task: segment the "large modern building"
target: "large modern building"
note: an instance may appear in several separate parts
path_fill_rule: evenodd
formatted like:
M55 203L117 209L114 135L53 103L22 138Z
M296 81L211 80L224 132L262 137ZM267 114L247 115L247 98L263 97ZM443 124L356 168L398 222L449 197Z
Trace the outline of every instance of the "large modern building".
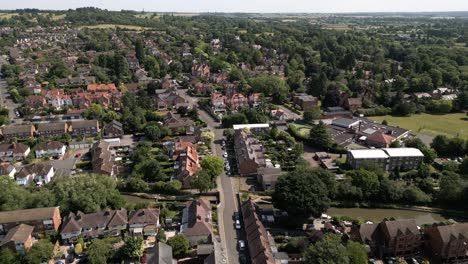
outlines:
M347 156L347 164L351 166L354 169L359 169L360 165L365 161L371 161L379 165L384 169L388 171L394 171L395 169L408 170L417 169L422 163L424 158L424 154L419 150L415 148L386 148L382 149L375 149L353 150L349 150Z

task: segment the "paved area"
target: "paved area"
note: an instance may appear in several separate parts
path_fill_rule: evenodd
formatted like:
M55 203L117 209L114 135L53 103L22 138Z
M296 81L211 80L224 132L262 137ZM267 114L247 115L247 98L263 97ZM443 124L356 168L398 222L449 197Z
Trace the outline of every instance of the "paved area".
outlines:
M225 251L227 263L231 264L235 264L239 263L239 255L237 249L237 242L240 235L235 228L234 221L234 212L239 212L239 206L235 197L236 193L234 189L233 179L224 173L218 178L218 188L220 191L220 196L221 202L218 209L219 229L221 240L221 248ZM223 151L220 144L223 138L223 129L217 121L213 119L210 115L202 110L200 108L198 112L200 117L207 123L207 128L211 130L215 135L214 146L212 146L213 154L222 158ZM186 94L186 90L178 90L180 96L184 97L191 105L197 105L197 98L190 97Z
M287 115L288 119L299 120L301 120L303 118L302 115L298 114L283 106L279 106L280 109L284 111L283 112Z
M18 104L16 104L10 99L10 95L8 91L8 86L5 80L0 76L0 105L3 106L7 107L9 110L9 116L10 120L14 120L15 123L20 123L23 121L20 119L15 119L16 117L15 110L18 106ZM1 65L6 63L6 61L2 60L4 61L0 61L0 67L2 66Z

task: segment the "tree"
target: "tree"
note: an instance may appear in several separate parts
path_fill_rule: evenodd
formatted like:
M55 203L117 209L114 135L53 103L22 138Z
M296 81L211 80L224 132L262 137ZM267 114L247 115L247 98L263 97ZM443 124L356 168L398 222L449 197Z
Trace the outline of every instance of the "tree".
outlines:
M300 167L295 170L279 178L275 187L274 193L272 198L275 206L293 215L303 217L318 216L326 210L330 204L329 193L326 184L320 179L315 170L308 168Z
M327 149L331 147L332 141L327 129L326 125L321 121L320 122L312 127L309 133L309 141L312 146L318 148L323 149Z
M29 251L27 253L25 258L27 263L30 264L38 264L46 262L48 262L53 256L54 245L48 240L47 239L43 239L36 242L38 243L33 244Z
M208 172L207 172L203 169L199 169L193 176L190 182L191 187L196 189L201 193L205 193L209 190L214 187L214 183L211 177Z
M135 45L135 54L137 59L139 60L140 64L143 64L145 56L145 51L144 46L141 40L139 39L137 39Z
M376 195L378 193L379 187L379 180L377 175L373 172L365 170L359 169L361 170L356 170L347 172L347 177L351 179L352 185L357 187L361 189L363 194L364 199L369 199Z
M205 143L206 145L210 145L213 141L215 137L214 133L211 131L210 131L206 130L208 131L203 131L200 136L201 141Z
M8 248L5 248L0 251L0 263L5 264L19 264L21 263L17 256Z
M167 240L167 244L172 247L172 249L174 256L179 257L180 257L188 253L189 247L189 242L186 236L182 234L179 234Z
M110 176L88 174L86 175L77 175L73 177L62 177L55 179L52 184L48 187L55 195L56 200L62 211L67 213L71 211L73 212L80 211L87 213L97 212L109 208L118 209L124 206L125 201L116 188L116 183Z
M335 107L339 105L341 98L341 94L338 88L334 86L331 86L326 93L324 99L322 103L323 107Z
M228 115L224 115L222 118L222 123L225 128L233 128L231 127L235 124L244 124L248 123L248 120L245 114L241 113L235 113Z
M360 243L349 240L347 243L346 249L350 264L365 264L368 262L367 259L367 255L366 248L361 244Z
M463 188L462 180L458 174L454 172L446 171L441 175L439 183L440 188L439 195L439 199L443 202L447 204L456 203L460 199Z
M209 174L212 180L213 180L223 172L223 161L220 157L216 156L206 156L202 159L201 164L201 168Z
M123 255L129 258L136 258L140 256L142 256L144 248L144 240L142 236L128 236L125 240L125 244L122 249Z
M449 147L450 141L448 137L444 135L437 135L433 140L431 144L431 147L436 151L439 156L451 156L451 154L449 150Z
M262 93L266 96L272 96L273 101L276 103L283 103L287 98L289 92L289 88L286 82L277 76L271 75L262 75L257 77L249 79L248 81L254 92Z
M161 131L157 125L149 125L145 127L144 131L145 135L149 140L154 141L161 139Z
M459 168L461 175L465 176L465 179L468 179L468 156L465 156L461 164L460 163L460 168Z
M317 106L309 108L304 111L304 120L308 122L310 122L317 119L321 116L321 112L320 107Z
M92 103L91 106L84 111L83 116L87 119L95 119L100 120L104 117L105 113L105 112L102 106L98 104Z
M152 158L148 159L145 159L141 162L135 165L134 168L134 172L133 170L134 175L142 175L143 179L148 182L165 181L168 177L161 170L161 169L160 165L158 161Z
M341 243L341 239L338 235L330 234L330 233L325 235L322 239L309 247L304 254L304 264L334 264L338 263L343 264L349 264L350 261L347 250Z
M93 239L90 244L87 248L86 252L86 256L90 264L103 264L107 263L108 260L112 254L112 241L109 237L104 239Z

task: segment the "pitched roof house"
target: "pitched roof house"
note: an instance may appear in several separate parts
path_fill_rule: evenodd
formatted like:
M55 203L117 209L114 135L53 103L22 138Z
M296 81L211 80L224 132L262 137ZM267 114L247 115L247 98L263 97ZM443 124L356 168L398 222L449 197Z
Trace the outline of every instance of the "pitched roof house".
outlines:
M21 186L25 186L33 183L40 185L49 183L53 177L55 173L55 171L52 165L43 163L39 163L37 164L30 164L20 168L15 176L16 183Z
M192 75L192 76L205 78L209 78L210 74L210 68L205 64L194 64L191 69Z
M230 108L236 109L242 107L248 107L249 105L249 101L247 97L240 93L234 93L233 95L227 98L226 103Z
M148 249L147 250L147 263L150 264L177 264L177 260L173 258L173 254L172 247L164 243L160 242L158 242L155 246Z
M380 223L380 227L383 233L383 238L385 249L387 254L394 256L405 256L412 255L420 251L421 241L422 236L421 232L416 224L415 220L394 220L392 221L384 221Z
M114 158L109 148L110 145L111 144L103 140L101 140L94 143L91 148L90 151L92 159L91 164L92 162L93 173L101 174L105 174L113 177L116 173L116 167L114 164Z
M280 176L281 176L282 172L281 168L270 168L262 167L257 169L257 180L262 186L264 190L269 190L274 189L277 181Z
M157 233L157 230L160 225L159 217L160 215L160 208L146 208L132 211L129 216L128 222L129 228L130 233L134 235L152 235Z
M45 98L40 95L30 95L32 96L27 96L25 99L24 104L31 109L40 109L46 107L47 103L45 99Z
M241 205L242 215L244 222L244 226L247 238L247 244L251 258L252 264L274 264L275 262L274 256L270 245L267 232L257 214L255 211L255 206L251 199L249 199Z
M10 144L1 144L0 147L0 160L2 161L6 161L6 162L23 160L30 152L30 147L24 144L20 143L14 143Z
M68 124L72 127L71 128L72 134L87 137L93 137L97 135L100 131L99 121L97 120L85 120L81 121L74 121Z
M101 237L105 235L118 236L125 230L127 229L128 218L126 209L121 209L119 210L115 210L86 214L79 212L75 213L70 213L62 226L60 234L63 242L66 243L76 243L79 237L82 236L85 240Z
M91 84L87 85L87 91L92 93L99 92L112 92L117 91L115 84L111 83L109 84Z
M424 233L428 239L428 248L434 263L464 263L468 262L468 223L459 223L461 224L456 224L441 226L436 226L425 229Z
M180 231L187 237L191 246L202 244L210 243L212 236L212 225L211 227L212 215L211 206L209 201L204 199L196 199L189 203L185 209L184 207L183 213L181 229Z
M261 144L255 139L247 134L243 130L239 129L240 130L236 130L234 135L235 141L234 148L238 165L240 175L246 175L253 174L257 173L257 169L261 167L265 167L265 160L263 154L263 148Z
M24 224L20 224L15 227L9 230L5 237L1 240L0 244L0 248L9 248L12 252L16 252L16 253L29 250L32 245L32 234L35 227L28 225Z
M48 141L50 142L45 142L41 143L35 147L35 152L36 158L41 158L45 156L58 157L63 157L65 154L66 150L66 146L62 142L54 141Z
M3 163L5 164L0 164L0 175L4 175L8 176L13 179L16 172L16 167L8 163Z
M176 165L175 166L177 170L176 175L177 173L177 180L181 181L183 189L187 189L191 188L190 182L192 177L195 173L200 167L198 159L198 154L196 148L191 144L186 146L181 150L177 150L177 146L184 142L176 142L176 158L175 156Z
M65 122L51 122L49 123L39 123L36 132L39 137L44 138L56 137L60 137L64 134L69 132L69 125Z
M181 117L180 115L170 112L165 116L164 121L164 125L168 127L173 133L177 133L186 132L184 133L188 135L192 132L194 125L195 127L195 122L189 118L187 117Z
M171 92L167 93L157 94L155 101L157 110L166 110L169 108L177 108L181 105L183 105L187 103L187 102L184 98L180 96L175 92Z
M380 148L388 148L390 145L395 139L395 138L382 132L377 132L367 137L367 141L366 141L369 146Z
M103 128L103 130L104 136L109 137L122 137L124 134L123 124L115 120L113 120Z
M3 127L2 132L3 137L5 140L9 140L13 138L22 139L27 139L34 136L34 134L36 130L33 124L25 124L23 125L11 125Z
M7 232L19 224L26 224L34 227L33 235L48 233L53 233L57 232L61 222L59 207L50 207L46 208L39 208L19 210L9 211L0 211L0 233Z

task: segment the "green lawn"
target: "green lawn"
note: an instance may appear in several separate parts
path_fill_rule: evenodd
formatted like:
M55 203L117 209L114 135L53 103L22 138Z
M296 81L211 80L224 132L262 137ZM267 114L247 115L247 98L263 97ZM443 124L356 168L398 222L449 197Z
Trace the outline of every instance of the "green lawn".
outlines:
M448 136L459 136L468 140L468 118L465 113L454 113L456 114L436 115L424 114L414 115L407 117L386 116L368 117L371 119L381 123L384 119L387 120L388 124L392 126L396 126L410 130L414 134L421 133L434 136L442 134Z
M298 124L294 124L295 128L296 127L299 134L304 137L308 137L310 132L311 127L309 126Z

